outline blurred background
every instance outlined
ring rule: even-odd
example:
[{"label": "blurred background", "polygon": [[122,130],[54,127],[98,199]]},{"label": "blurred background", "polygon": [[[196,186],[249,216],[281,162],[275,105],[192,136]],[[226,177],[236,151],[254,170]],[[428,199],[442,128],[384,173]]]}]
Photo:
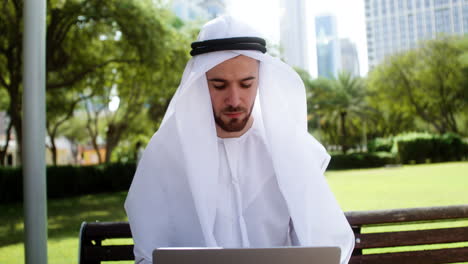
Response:
[{"label": "blurred background", "polygon": [[[309,132],[325,146],[332,156],[327,179],[344,210],[361,210],[461,204],[468,204],[468,0],[339,0],[317,1],[293,0],[47,0],[46,68],[47,190],[49,199],[49,263],[77,262],[77,235],[81,221],[126,221],[123,202],[141,153],[159,125],[189,59],[190,43],[195,40],[201,26],[207,21],[220,15],[229,14],[242,19],[264,34],[270,54],[293,66],[304,81],[307,94]],[[3,0],[0,7],[0,263],[23,263],[22,175],[21,171],[23,66],[22,50],[23,28],[23,0]]]}]

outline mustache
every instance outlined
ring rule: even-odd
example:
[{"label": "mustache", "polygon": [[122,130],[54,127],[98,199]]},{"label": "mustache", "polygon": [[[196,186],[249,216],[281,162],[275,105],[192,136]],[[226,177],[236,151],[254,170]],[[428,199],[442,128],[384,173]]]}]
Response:
[{"label": "mustache", "polygon": [[231,112],[247,112],[247,109],[243,107],[235,107],[229,106],[225,108],[221,111],[225,113],[228,112],[228,113]]}]

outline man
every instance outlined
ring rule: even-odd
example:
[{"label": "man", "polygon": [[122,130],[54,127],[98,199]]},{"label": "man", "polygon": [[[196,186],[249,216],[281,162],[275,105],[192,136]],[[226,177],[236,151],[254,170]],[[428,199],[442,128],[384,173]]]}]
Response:
[{"label": "man", "polygon": [[209,22],[202,28],[197,42],[192,43],[192,59],[188,62],[179,87],[170,104],[160,128],[150,141],[140,162],[125,204],[135,244],[136,263],[151,263],[152,251],[159,247],[267,247],[290,246],[337,246],[341,247],[342,263],[347,263],[354,247],[354,237],[347,221],[331,193],[323,175],[330,158],[323,147],[307,132],[307,116],[304,84],[294,70],[279,60],[266,54],[265,42],[252,29],[226,15]]}]

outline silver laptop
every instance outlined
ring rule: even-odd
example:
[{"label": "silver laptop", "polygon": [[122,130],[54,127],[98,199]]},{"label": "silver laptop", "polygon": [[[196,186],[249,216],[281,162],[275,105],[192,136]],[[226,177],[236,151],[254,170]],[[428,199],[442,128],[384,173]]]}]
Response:
[{"label": "silver laptop", "polygon": [[153,251],[153,264],[339,264],[340,260],[340,247],[283,247],[281,248],[232,248],[228,249],[218,248],[159,248]]}]

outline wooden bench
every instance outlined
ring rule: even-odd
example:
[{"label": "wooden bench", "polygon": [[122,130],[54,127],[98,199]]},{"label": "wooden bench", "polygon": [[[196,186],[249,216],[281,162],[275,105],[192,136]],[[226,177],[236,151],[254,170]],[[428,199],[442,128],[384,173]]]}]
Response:
[{"label": "wooden bench", "polygon": [[[442,263],[468,262],[468,205],[455,206],[386,210],[346,212],[345,214],[355,233],[356,239],[356,244],[350,263],[355,264],[364,263],[368,264],[375,263],[383,264],[390,263],[427,263],[431,264]],[[134,259],[132,242],[124,245],[103,245],[104,240],[110,241],[120,238],[131,238],[131,232],[127,222],[83,222],[80,232],[79,264],[96,264],[102,261],[129,260]],[[395,247],[404,246],[429,245],[433,246],[441,243],[443,248],[425,249],[398,248],[397,252],[366,252],[370,249],[376,249],[380,251],[391,250],[395,251]],[[391,228],[391,231],[379,232],[370,232],[381,227]],[[401,228],[416,227],[417,230],[409,230],[401,231]],[[465,242],[461,244],[449,245],[444,244],[457,242]],[[421,224],[428,224],[421,229]]]}]

